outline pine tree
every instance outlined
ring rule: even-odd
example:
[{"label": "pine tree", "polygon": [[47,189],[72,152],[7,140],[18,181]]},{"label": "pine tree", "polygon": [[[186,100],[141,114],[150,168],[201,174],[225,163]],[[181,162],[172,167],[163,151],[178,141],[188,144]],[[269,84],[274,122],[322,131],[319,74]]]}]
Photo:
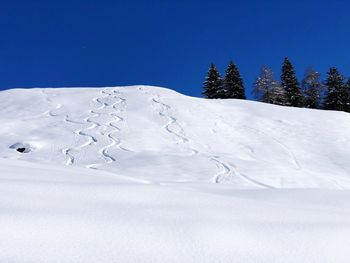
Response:
[{"label": "pine tree", "polygon": [[208,71],[206,79],[203,85],[204,85],[204,89],[203,93],[206,98],[211,99],[221,98],[223,95],[222,79],[219,72],[218,71],[214,64],[212,63]]},{"label": "pine tree", "polygon": [[348,95],[347,106],[345,109],[346,112],[350,112],[350,79],[349,77],[345,85],[346,87],[346,91]]},{"label": "pine tree", "polygon": [[323,87],[324,87],[320,80],[320,73],[316,72],[312,68],[308,68],[305,73],[304,79],[302,81],[302,88],[304,96],[304,106],[307,108],[312,108],[316,109],[320,108],[323,95]]},{"label": "pine tree", "polygon": [[349,93],[348,86],[344,84],[344,78],[335,67],[331,67],[328,73],[326,74],[328,75],[326,81],[327,93],[324,104],[324,109],[328,110],[347,111],[349,108]]},{"label": "pine tree", "polygon": [[263,102],[272,104],[283,105],[285,104],[286,98],[285,93],[280,84],[274,79],[273,72],[270,68],[264,66],[261,68],[261,72],[260,75],[256,80],[254,84],[253,94],[254,94],[257,100]]},{"label": "pine tree", "polygon": [[241,77],[237,66],[231,61],[228,66],[226,72],[223,84],[224,92],[224,97],[222,98],[237,99],[246,99],[245,91],[242,78]]},{"label": "pine tree", "polygon": [[301,107],[303,107],[303,96],[298,83],[294,69],[291,63],[288,58],[285,58],[282,68],[281,83],[282,86],[286,93],[286,106]]}]

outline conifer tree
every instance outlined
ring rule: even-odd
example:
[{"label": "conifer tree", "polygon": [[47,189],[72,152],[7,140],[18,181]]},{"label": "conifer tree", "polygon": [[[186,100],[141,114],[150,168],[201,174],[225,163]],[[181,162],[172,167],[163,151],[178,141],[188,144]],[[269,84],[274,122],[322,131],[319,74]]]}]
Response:
[{"label": "conifer tree", "polygon": [[256,80],[254,84],[253,94],[254,94],[257,100],[262,102],[279,105],[284,105],[286,100],[285,95],[285,93],[278,81],[274,79],[273,72],[269,67],[264,66],[261,68],[261,72],[260,75]]},{"label": "conifer tree", "polygon": [[242,78],[241,77],[237,66],[231,61],[228,66],[226,72],[223,84],[224,93],[224,97],[222,98],[237,99],[246,99],[246,97]]},{"label": "conifer tree", "polygon": [[350,112],[350,79],[349,77],[346,83],[345,82],[346,89],[347,95],[348,93],[347,107],[345,109],[346,112]]},{"label": "conifer tree", "polygon": [[295,71],[291,63],[288,58],[284,58],[284,62],[282,67],[281,84],[286,93],[286,106],[301,107],[303,107],[303,96],[298,83],[296,76]]},{"label": "conifer tree", "polygon": [[335,67],[331,67],[327,75],[326,83],[325,84],[327,88],[327,93],[324,104],[324,109],[328,110],[347,111],[349,108],[349,92],[348,87],[344,82],[344,78]]},{"label": "conifer tree", "polygon": [[208,71],[206,79],[203,85],[204,85],[204,89],[203,93],[206,98],[211,99],[221,98],[223,95],[222,79],[219,72],[218,71],[214,64],[212,63]]},{"label": "conifer tree", "polygon": [[304,106],[307,108],[312,108],[316,109],[320,108],[323,95],[323,87],[324,87],[320,80],[320,73],[316,72],[312,68],[308,68],[305,73],[304,79],[302,81],[302,89],[304,96]]}]

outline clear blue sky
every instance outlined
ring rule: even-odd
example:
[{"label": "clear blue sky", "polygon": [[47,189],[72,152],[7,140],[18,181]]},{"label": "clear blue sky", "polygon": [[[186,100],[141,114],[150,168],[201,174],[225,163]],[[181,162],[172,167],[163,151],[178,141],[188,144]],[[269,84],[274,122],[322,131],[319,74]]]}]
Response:
[{"label": "clear blue sky", "polygon": [[0,89],[19,87],[101,86],[145,84],[168,87],[189,95],[201,96],[202,83],[209,65],[213,61],[222,72],[231,58],[238,65],[245,82],[248,94],[262,64],[271,66],[278,78],[280,74],[280,66],[285,55],[290,57],[300,78],[307,66],[312,65],[324,75],[330,66],[337,65],[344,75],[350,76],[350,1],[310,1],[306,0],[268,1],[253,0],[239,1],[176,1],[160,0],[156,1],[80,0],[0,0]]}]

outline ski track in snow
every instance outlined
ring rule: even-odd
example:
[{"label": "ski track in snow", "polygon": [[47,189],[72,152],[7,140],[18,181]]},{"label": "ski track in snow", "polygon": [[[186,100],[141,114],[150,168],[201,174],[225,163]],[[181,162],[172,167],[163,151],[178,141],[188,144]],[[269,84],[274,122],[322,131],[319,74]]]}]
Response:
[{"label": "ski track in snow", "polygon": [[[258,186],[266,188],[275,189],[276,187],[263,183],[252,178],[242,173],[238,172],[238,170],[231,165],[220,160],[218,156],[212,158],[211,156],[211,160],[215,161],[217,166],[222,170],[214,176],[214,182],[219,183],[225,180],[229,179],[231,173],[238,175],[242,178]],[[296,156],[290,148],[278,139],[272,136],[267,134],[259,129],[253,128],[249,126],[245,125],[237,128],[243,128],[246,130],[250,131],[255,134],[259,134],[266,138],[270,139],[280,146],[287,154],[290,158],[291,162],[294,166],[296,170],[303,170]],[[337,181],[333,179],[329,179],[329,182],[333,184],[337,189],[342,189],[342,187]],[[221,116],[217,116],[217,118],[232,130],[232,126],[225,121],[223,119]],[[249,147],[250,150],[253,154],[251,147]],[[283,183],[281,183],[281,187],[283,187]],[[217,132],[214,130],[212,131],[215,133]]]},{"label": "ski track in snow", "polygon": [[[190,151],[190,155],[197,155],[199,152],[195,149],[187,145],[191,142],[190,141],[185,135],[185,133],[183,127],[178,123],[177,119],[169,114],[169,112],[171,109],[170,105],[168,105],[161,101],[159,95],[156,95],[151,98],[151,101],[158,105],[160,105],[160,109],[158,113],[163,118],[167,119],[167,122],[163,127],[168,133],[173,135],[178,139],[175,143],[179,145],[182,144],[182,145],[186,144],[187,146],[186,148]],[[171,127],[172,125],[176,125],[177,126],[179,130],[178,132],[174,131]]]},{"label": "ski track in snow", "polygon": [[[88,131],[101,127],[107,128],[111,127],[113,130],[104,135],[101,131],[100,135],[106,136],[110,142],[109,144],[103,147],[98,152],[105,161],[104,163],[95,163],[87,165],[86,167],[92,169],[96,169],[100,166],[116,161],[116,159],[108,153],[108,149],[112,147],[116,146],[121,149],[120,145],[121,143],[119,139],[113,136],[113,134],[121,130],[113,123],[118,122],[124,120],[115,113],[118,111],[115,106],[125,100],[116,96],[117,92],[113,91],[113,93],[108,93],[104,90],[100,92],[105,96],[94,98],[93,99],[94,102],[101,104],[101,106],[96,109],[89,109],[89,116],[83,119],[83,122],[77,121],[70,119],[68,115],[65,116],[64,121],[67,122],[77,124],[91,124],[89,127],[76,130],[74,133],[80,136],[87,137],[87,141],[78,146],[70,148],[63,149],[62,152],[66,158],[66,165],[71,165],[75,163],[75,157],[70,153],[75,150],[76,150],[96,144],[98,140],[95,136],[88,134]],[[98,122],[99,117],[103,114],[107,114],[114,119],[106,124]],[[110,97],[118,100],[111,105],[102,101],[102,100]],[[116,112],[103,113],[97,112],[106,108],[111,106]]]},{"label": "ski track in snow", "polygon": [[[121,140],[114,135],[120,132],[120,128],[116,124],[125,120],[117,114],[121,111],[119,106],[125,104],[125,99],[120,97],[120,92],[115,90],[108,92],[106,89],[100,92],[104,95],[93,99],[94,102],[101,104],[101,106],[96,109],[90,109],[89,112],[90,116],[84,118],[82,123],[71,119],[66,114],[63,121],[81,125],[87,123],[91,124],[89,127],[76,130],[74,133],[81,136],[87,137],[87,141],[80,145],[75,147],[63,149],[62,152],[66,159],[66,165],[73,165],[75,162],[75,157],[71,152],[97,143],[97,139],[95,136],[88,134],[88,131],[102,126],[106,131],[109,126],[112,130],[104,134],[104,133],[100,131],[100,135],[106,136],[110,143],[101,148],[98,152],[104,161],[103,163],[93,163],[85,166],[90,169],[98,169],[98,167],[115,162],[116,158],[108,153],[108,149],[115,147],[121,150],[129,151],[121,146]],[[168,121],[162,126],[166,131],[177,139],[175,143],[183,146],[190,151],[191,156],[199,154],[201,153],[199,151],[189,146],[190,141],[185,135],[184,128],[180,125],[175,117],[169,114],[171,106],[162,102],[160,96],[149,94],[147,90],[140,89],[146,94],[153,95],[150,99],[153,103],[159,105],[158,114]],[[267,188],[275,188],[271,186],[253,179],[239,172],[230,164],[224,161],[222,157],[214,155],[205,154],[210,161],[214,162],[219,171],[213,176],[213,183],[222,183],[232,181],[235,177],[239,177],[248,182],[257,186]],[[99,122],[99,117],[104,114],[107,114],[113,119],[106,123]],[[50,116],[56,116],[53,111],[57,110],[63,106],[59,105],[54,109],[49,111]],[[111,98],[116,101],[111,104],[102,101],[107,98]],[[107,108],[108,107],[113,108],[113,111],[107,112],[98,112]],[[179,131],[175,131],[171,126],[176,126]]]},{"label": "ski track in snow", "polygon": [[[80,149],[97,143],[97,139],[93,136],[86,133],[88,131],[94,129],[100,125],[90,120],[91,116],[89,116],[83,119],[83,122],[80,122],[69,119],[69,115],[66,115],[64,119],[65,122],[77,124],[91,124],[89,127],[80,129],[74,131],[75,134],[80,136],[87,137],[87,141],[82,144],[78,146],[64,149],[63,148],[62,152],[65,156],[67,161],[66,160],[66,165],[71,165],[75,163],[75,158],[71,153],[71,151],[76,150],[80,150]],[[88,113],[92,113],[91,109]]]},{"label": "ski track in snow", "polygon": [[[104,161],[103,163],[93,163],[85,166],[90,169],[98,169],[98,167],[115,162],[117,159],[108,153],[108,149],[115,147],[121,150],[129,151],[122,147],[120,139],[114,136],[121,130],[115,124],[125,120],[117,114],[121,111],[117,106],[125,104],[125,100],[119,96],[121,92],[114,90],[110,92],[106,90],[101,90],[103,96],[95,98],[92,100],[102,105],[96,109],[89,109],[90,116],[84,118],[82,122],[69,119],[69,115],[65,115],[64,121],[76,124],[91,124],[89,127],[76,130],[74,133],[81,136],[87,137],[87,141],[79,146],[63,149],[62,152],[66,159],[66,165],[73,165],[75,162],[75,157],[71,152],[97,143],[97,139],[95,136],[88,134],[88,131],[100,127],[104,127],[105,129],[112,128],[112,130],[105,134],[100,131],[100,135],[106,136],[110,143],[106,145],[99,150],[100,155]],[[162,102],[159,95],[152,95],[145,89],[139,89],[145,93],[152,96],[150,99],[153,103],[159,105],[160,109],[157,113],[168,121],[162,126],[167,132],[177,138],[176,144],[186,146],[186,149],[190,151],[190,156],[200,154],[198,150],[192,148],[188,145],[190,141],[185,135],[184,130],[175,117],[169,114],[171,106]],[[227,162],[225,162],[221,156],[204,154],[210,161],[214,162],[219,171],[213,177],[213,182],[217,184],[232,181],[236,176],[250,183],[260,187],[269,188],[274,188],[274,187],[258,181],[240,173],[237,169]],[[277,143],[290,155],[297,169],[301,168],[295,156],[288,147],[275,138],[271,138]],[[113,120],[106,123],[100,123],[98,120],[102,114],[108,114]],[[58,116],[54,112],[63,107],[59,103],[55,108],[48,111],[49,116]],[[107,98],[111,98],[117,100],[111,104],[102,101]],[[246,126],[246,128],[267,136],[264,132]],[[114,110],[107,113],[98,111],[103,110],[108,107]],[[177,132],[170,126],[176,126],[178,130]],[[46,97],[48,101],[53,102],[50,98]]]},{"label": "ski track in snow", "polygon": [[[223,161],[219,156],[208,156],[208,159],[215,163],[215,164],[220,171],[213,176],[213,182],[217,183],[221,183],[225,181],[229,181],[231,177],[240,177],[244,180],[250,183],[260,187],[267,188],[275,188],[271,186],[255,180],[247,176],[240,173],[228,163]],[[178,124],[177,119],[169,114],[171,107],[160,100],[159,95],[155,95],[150,100],[162,107],[158,113],[162,117],[167,119],[167,123],[162,127],[169,133],[175,135],[178,139],[177,144],[189,143],[190,140],[184,135],[185,133],[183,128]],[[195,155],[201,153],[197,150],[192,148],[187,148],[191,151],[191,155]],[[170,128],[170,126],[176,124],[180,130],[179,132],[176,132]],[[149,94],[148,90],[141,89],[145,94]]]},{"label": "ski track in snow", "polygon": [[[209,160],[213,161],[219,170],[219,172],[214,175],[213,178],[213,182],[216,183],[221,183],[229,181],[235,178],[236,177],[238,177],[247,182],[256,186],[266,188],[272,189],[276,187],[274,187],[256,180],[238,171],[238,169],[232,165],[227,162],[225,162],[221,156],[214,155],[210,155],[212,156],[208,156]],[[216,133],[216,129],[209,129],[213,132],[211,133]],[[219,116],[215,116],[221,121],[223,121],[221,117]],[[250,147],[246,147],[251,151],[249,152],[254,152]],[[208,112],[205,108],[202,107],[200,108],[204,109]],[[226,124],[230,127],[231,129],[231,125]]]},{"label": "ski track in snow", "polygon": [[[119,91],[113,90],[111,94],[104,89],[101,93],[106,95],[106,96],[99,98],[94,99],[102,106],[97,110],[101,110],[109,107],[113,109],[113,111],[106,113],[101,113],[91,110],[91,113],[97,114],[94,117],[98,117],[104,114],[106,114],[113,119],[106,123],[95,122],[98,126],[103,127],[107,130],[109,126],[112,130],[106,133],[99,132],[100,134],[107,137],[110,142],[109,144],[103,147],[99,150],[99,154],[101,155],[105,162],[103,163],[94,163],[86,166],[87,168],[94,169],[98,169],[98,167],[111,163],[115,162],[117,159],[108,153],[108,149],[113,148],[111,147],[116,147],[121,150],[127,150],[121,146],[121,140],[113,135],[120,132],[120,128],[115,124],[119,122],[124,121],[124,119],[116,114],[122,111],[116,106],[125,104],[125,99],[121,98]],[[100,101],[104,98],[111,98],[116,101],[111,104]]]},{"label": "ski track in snow", "polygon": [[222,160],[223,159],[219,156],[210,156],[209,158],[210,160],[215,162],[216,166],[221,170],[216,174],[214,175],[213,180],[214,183],[223,183],[223,182],[231,180],[231,179],[240,178],[249,183],[259,187],[271,189],[275,189],[276,188],[272,186],[261,182],[254,179],[238,171],[237,168]]},{"label": "ski track in snow", "polygon": [[220,161],[218,156],[213,156],[209,157],[209,159],[214,162],[215,162],[215,164],[219,170],[219,172],[213,176],[213,182],[218,184],[222,182],[223,179],[228,177],[229,175],[230,177],[231,170],[229,166],[225,163],[221,161]]},{"label": "ski track in snow", "polygon": [[[157,95],[151,99],[153,102],[161,106],[161,110],[158,112],[160,116],[161,116],[167,119],[169,121],[162,127],[165,128],[168,133],[175,135],[178,139],[177,144],[179,143],[183,143],[188,142],[188,139],[184,136],[179,133],[183,133],[183,129],[177,122],[176,118],[168,114],[168,113],[171,108],[170,106],[160,101],[160,97]],[[179,127],[180,131],[181,132],[176,132],[171,129],[170,126],[172,125],[176,125]]]},{"label": "ski track in snow", "polygon": [[81,129],[79,129],[74,132],[75,134],[80,136],[87,137],[87,141],[84,143],[76,147],[68,148],[62,150],[62,152],[66,157],[67,158],[66,165],[70,165],[74,164],[75,160],[75,158],[70,152],[74,150],[78,150],[80,149],[97,143],[97,139],[93,136],[86,133],[89,130],[95,129],[98,125],[90,120],[91,116],[83,119],[83,123],[67,119],[69,118],[66,115],[64,121],[73,123],[77,124],[81,124],[92,123],[89,127]]},{"label": "ski track in snow", "polygon": [[291,160],[291,161],[295,167],[296,170],[300,170],[302,169],[300,164],[297,158],[291,149],[286,145],[276,138],[272,136],[269,136],[264,132],[258,129],[248,126],[244,125],[243,127],[247,129],[248,130],[255,132],[253,133],[258,133],[264,136],[265,137],[269,138],[274,141],[282,148],[283,148],[286,153],[290,156]]},{"label": "ski track in snow", "polygon": [[[272,136],[269,136],[264,132],[258,129],[257,129],[244,125],[243,127],[252,132],[255,134],[258,133],[264,136],[265,137],[269,138],[279,145],[290,157],[292,162],[295,167],[296,170],[301,170],[301,166],[298,161],[295,155],[286,145],[276,138]],[[263,183],[252,178],[237,171],[237,168],[235,174],[239,174],[239,176],[243,178],[247,181],[249,181],[254,184],[260,186],[267,188],[276,188],[272,186],[264,183]],[[216,115],[217,119],[218,119],[229,127],[230,131],[234,128],[229,124],[223,120],[223,117]],[[213,177],[215,182],[220,182],[220,178],[222,178],[225,176],[222,176],[222,172]],[[229,167],[233,167],[226,163],[222,163],[225,167]],[[254,153],[254,152],[251,147],[246,146],[250,151],[250,152]],[[216,133],[216,129],[212,129],[212,133]],[[219,160],[215,159],[213,160],[217,161]]]}]

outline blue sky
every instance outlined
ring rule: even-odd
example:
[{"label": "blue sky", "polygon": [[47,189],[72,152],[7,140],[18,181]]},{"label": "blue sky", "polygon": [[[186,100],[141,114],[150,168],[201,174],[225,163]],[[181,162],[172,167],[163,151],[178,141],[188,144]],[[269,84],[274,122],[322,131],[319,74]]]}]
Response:
[{"label": "blue sky", "polygon": [[70,0],[50,1],[46,0],[0,0],[0,89],[19,87],[101,86],[147,84],[168,87],[189,95],[201,96],[202,83],[210,63],[214,62],[223,73],[229,60],[233,60],[240,68],[248,94],[262,64],[273,68],[277,78],[280,74],[280,67],[284,57],[288,56],[296,68],[299,78],[303,75],[305,68],[311,65],[324,75],[330,66],[337,66],[344,75],[350,76],[350,3],[346,1],[267,1],[254,0],[238,1],[166,1]]}]

